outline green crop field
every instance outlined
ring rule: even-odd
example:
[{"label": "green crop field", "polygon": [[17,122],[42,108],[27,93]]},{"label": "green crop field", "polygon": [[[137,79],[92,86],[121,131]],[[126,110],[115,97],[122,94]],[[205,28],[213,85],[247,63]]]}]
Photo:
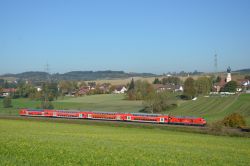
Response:
[{"label": "green crop field", "polygon": [[39,122],[19,120],[0,120],[0,155],[1,165],[94,165],[226,165],[249,165],[250,161],[250,138],[236,137],[215,136],[199,134],[181,132],[153,129],[119,127],[101,126],[77,124],[43,122]]}]

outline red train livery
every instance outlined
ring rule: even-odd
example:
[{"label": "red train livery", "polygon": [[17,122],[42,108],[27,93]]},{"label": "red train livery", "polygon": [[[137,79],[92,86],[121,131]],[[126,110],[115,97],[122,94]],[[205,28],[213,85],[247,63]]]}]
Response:
[{"label": "red train livery", "polygon": [[29,109],[21,109],[19,113],[22,116],[34,116],[49,117],[66,118],[87,119],[111,120],[122,121],[143,122],[160,123],[165,124],[169,124],[190,125],[196,125],[203,126],[206,124],[206,120],[200,117],[184,117],[172,116],[160,114],[156,114],[136,113],[129,113],[109,112],[105,112],[83,111],[77,111],[55,110],[51,110],[43,109],[45,110]]}]

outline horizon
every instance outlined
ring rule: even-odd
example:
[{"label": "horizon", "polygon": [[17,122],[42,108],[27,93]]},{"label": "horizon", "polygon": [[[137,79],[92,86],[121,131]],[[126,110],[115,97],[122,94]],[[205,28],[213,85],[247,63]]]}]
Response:
[{"label": "horizon", "polygon": [[239,1],[234,0],[230,1],[223,0],[217,1],[201,2],[197,0],[187,1],[153,1],[149,0],[127,1],[117,1],[109,0],[104,2],[96,0],[91,2],[73,1],[17,1],[0,1],[0,56],[3,63],[0,66],[0,75],[8,73],[20,73],[28,71],[46,71],[46,64],[50,64],[49,73],[63,73],[71,71],[103,71],[107,70],[118,71],[161,74],[169,72],[178,72],[182,71],[191,72],[195,71],[208,72],[216,71],[214,64],[214,55],[218,54],[218,66],[217,71],[225,71],[229,65],[234,70],[249,68],[250,42],[250,1],[245,0]]},{"label": "horizon", "polygon": [[[26,71],[14,73],[8,73],[0,74],[0,77],[3,76],[11,74],[17,75],[15,74],[20,74],[32,72],[37,72],[46,73],[51,75],[58,74],[64,74],[72,72],[104,72],[108,71],[117,72],[122,72],[130,74],[152,74],[160,76],[161,75],[168,74],[172,74],[176,73],[177,74],[181,72],[183,71],[181,71],[177,72],[175,71],[162,73],[156,74],[158,73],[148,72],[129,72],[121,70],[73,70],[75,71],[58,72],[53,72],[53,73],[45,71]],[[214,72],[207,72],[195,70],[193,71],[184,71],[183,72],[187,73],[191,73],[196,71],[199,72],[206,74],[213,73],[224,73],[228,72],[225,70]],[[237,72],[239,70],[250,70],[250,68],[244,68],[240,69],[232,70],[232,72]]]}]

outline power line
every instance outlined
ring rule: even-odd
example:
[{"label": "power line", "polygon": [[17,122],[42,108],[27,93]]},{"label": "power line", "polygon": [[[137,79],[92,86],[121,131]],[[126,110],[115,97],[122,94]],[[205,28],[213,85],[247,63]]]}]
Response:
[{"label": "power line", "polygon": [[50,81],[50,67],[48,63],[48,61],[45,66],[45,71],[47,74],[47,81]]},{"label": "power line", "polygon": [[218,56],[215,52],[214,59],[214,72],[217,73],[218,71]]}]

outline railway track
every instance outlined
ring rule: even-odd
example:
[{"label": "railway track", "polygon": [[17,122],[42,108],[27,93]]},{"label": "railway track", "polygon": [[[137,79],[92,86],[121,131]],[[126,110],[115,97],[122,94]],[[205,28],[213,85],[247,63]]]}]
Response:
[{"label": "railway track", "polygon": [[167,124],[157,123],[144,122],[128,121],[109,120],[105,119],[87,119],[71,118],[67,118],[49,117],[31,116],[26,116],[14,115],[8,116],[10,115],[3,115],[5,116],[0,116],[0,119],[4,119],[21,120],[41,121],[56,122],[76,124],[104,124],[102,125],[109,124],[119,126],[140,126],[155,127],[155,128],[159,127],[163,127],[182,128],[186,128],[203,129],[207,128],[206,126],[202,126],[186,125]]},{"label": "railway track", "polygon": [[66,118],[44,117],[40,117],[32,116],[34,117],[23,116],[19,116],[15,115],[11,116],[7,116],[0,115],[0,119],[14,120],[33,121],[43,122],[56,123],[80,124],[87,125],[107,126],[114,127],[122,127],[133,128],[152,129],[156,129],[160,131],[166,130],[173,131],[184,132],[202,134],[217,135],[226,136],[230,135],[231,136],[235,136],[246,137],[250,138],[250,134],[249,131],[247,132],[240,129],[227,129],[223,132],[219,131],[212,131],[210,126],[189,126],[183,125],[165,124],[151,123],[145,122],[143,123],[123,121],[99,120],[93,119],[78,119]]}]

